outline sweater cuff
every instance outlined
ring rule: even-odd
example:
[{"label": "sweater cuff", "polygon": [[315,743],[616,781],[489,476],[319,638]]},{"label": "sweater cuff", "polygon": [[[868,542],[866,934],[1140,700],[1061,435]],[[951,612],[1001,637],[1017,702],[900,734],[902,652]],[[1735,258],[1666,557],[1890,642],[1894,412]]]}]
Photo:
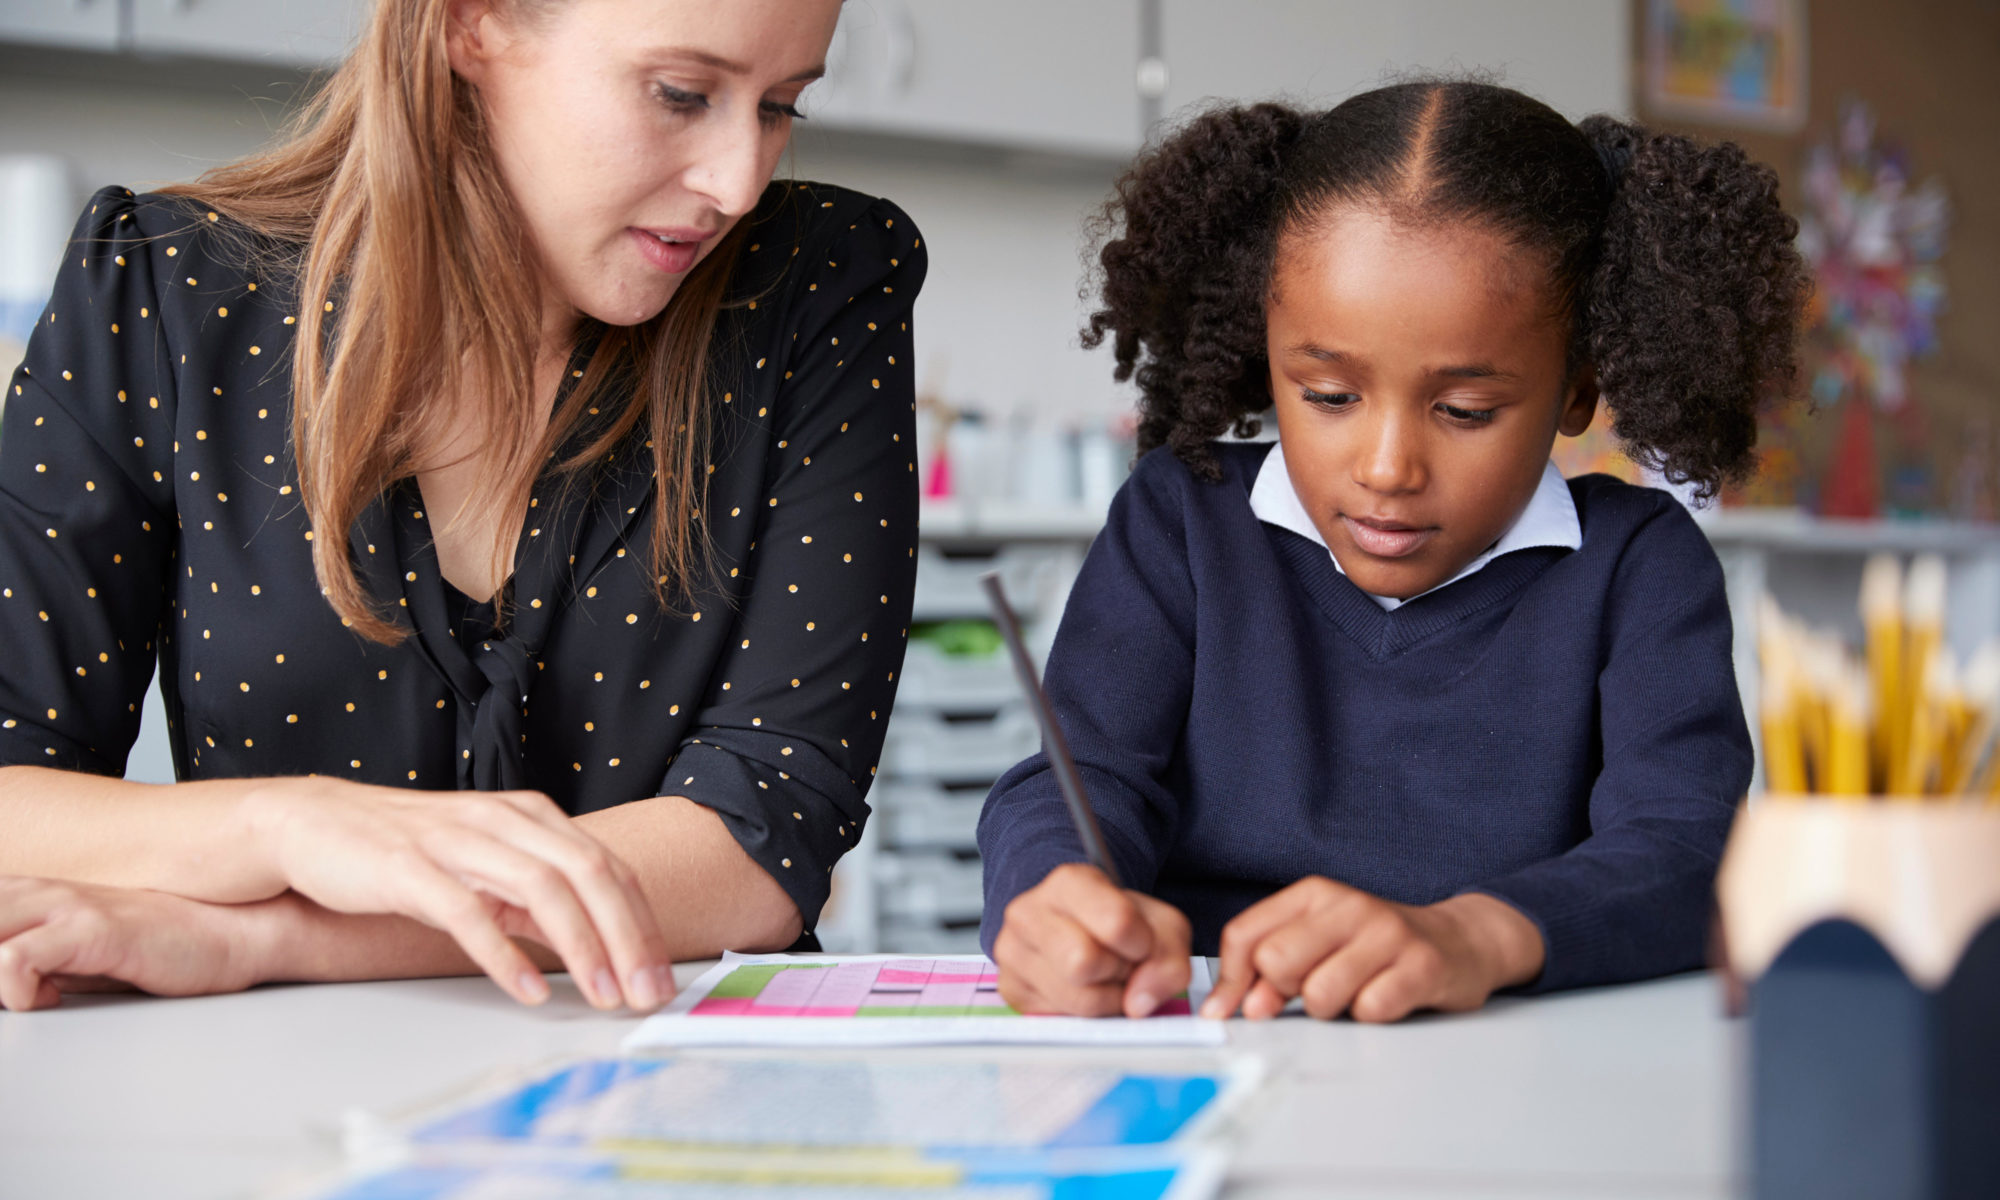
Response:
[{"label": "sweater cuff", "polygon": [[1601,965],[1609,955],[1612,935],[1599,903],[1577,888],[1548,879],[1530,871],[1466,890],[1471,893],[1487,895],[1508,904],[1534,924],[1544,943],[1544,960],[1541,972],[1532,981],[1503,990],[1523,994],[1543,993],[1601,981]]}]

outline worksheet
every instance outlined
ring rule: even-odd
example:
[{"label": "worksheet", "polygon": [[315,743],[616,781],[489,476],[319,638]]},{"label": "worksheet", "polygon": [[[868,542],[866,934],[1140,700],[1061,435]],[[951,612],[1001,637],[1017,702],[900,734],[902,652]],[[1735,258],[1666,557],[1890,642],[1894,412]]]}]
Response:
[{"label": "worksheet", "polygon": [[1052,1060],[1007,1061],[896,1055],[809,1058],[711,1057],[587,1059],[501,1083],[468,1102],[408,1121],[404,1136],[411,1145],[569,1148],[623,1154],[756,1153],[765,1157],[834,1153],[856,1162],[871,1154],[891,1163],[1157,1146],[1183,1142],[1214,1121],[1256,1082],[1254,1060],[1173,1073]]},{"label": "worksheet", "polygon": [[728,955],[659,1013],[645,1021],[624,1043],[627,1050],[696,1045],[865,1046],[974,1043],[1109,1045],[1220,1045],[1225,1039],[1223,1023],[1192,1016],[1212,986],[1207,958],[1192,958],[1192,980],[1188,993],[1168,1000],[1155,1015],[1144,1019],[1025,1016],[1008,1006],[999,994],[996,967],[984,956],[810,955]]},{"label": "worksheet", "polygon": [[877,1200],[887,1194],[902,1200],[1204,1200],[1215,1195],[1223,1176],[1220,1160],[1210,1153],[1090,1167],[968,1168],[949,1166],[929,1175],[898,1178],[830,1174],[817,1179],[790,1177],[782,1167],[773,1172],[745,1162],[740,1172],[720,1171],[708,1163],[599,1157],[553,1161],[515,1160],[416,1163],[369,1174],[317,1193],[319,1200]]}]

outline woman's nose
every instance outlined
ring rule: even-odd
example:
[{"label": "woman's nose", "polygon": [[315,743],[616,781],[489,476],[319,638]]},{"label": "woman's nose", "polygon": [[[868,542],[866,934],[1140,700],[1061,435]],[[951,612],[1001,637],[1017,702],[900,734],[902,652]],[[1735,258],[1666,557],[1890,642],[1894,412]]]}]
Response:
[{"label": "woman's nose", "polygon": [[751,211],[770,180],[772,161],[766,154],[767,132],[753,108],[748,118],[713,122],[685,176],[686,186],[709,200],[726,217],[735,218]]}]

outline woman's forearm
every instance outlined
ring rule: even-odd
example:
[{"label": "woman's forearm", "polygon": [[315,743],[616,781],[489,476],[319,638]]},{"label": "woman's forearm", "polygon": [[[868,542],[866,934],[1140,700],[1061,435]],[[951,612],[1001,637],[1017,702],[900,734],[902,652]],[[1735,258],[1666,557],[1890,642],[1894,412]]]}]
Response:
[{"label": "woman's forearm", "polygon": [[270,898],[286,888],[259,839],[253,798],[271,781],[251,779],[212,780],[166,785],[142,784],[71,771],[28,766],[0,766],[0,873],[162,891],[214,903],[240,903]]}]

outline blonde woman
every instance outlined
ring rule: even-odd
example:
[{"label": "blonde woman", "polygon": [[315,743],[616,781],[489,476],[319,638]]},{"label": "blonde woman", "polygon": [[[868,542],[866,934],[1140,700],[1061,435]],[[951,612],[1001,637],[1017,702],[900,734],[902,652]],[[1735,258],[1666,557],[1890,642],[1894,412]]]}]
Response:
[{"label": "blonde woman", "polygon": [[[652,1008],[672,996],[671,959],[790,944],[814,926],[836,858],[859,838],[910,613],[916,516],[909,316],[926,264],[918,230],[888,201],[773,178],[802,91],[819,74],[840,6],[828,0],[382,0],[360,44],[282,146],[157,194],[99,191],[80,220],[48,309],[9,385],[0,463],[0,1005],[39,1008],[78,988],[124,985],[170,995],[228,990],[271,980],[338,980],[485,972],[523,1003],[549,995],[541,970],[565,968],[594,1005]],[[119,779],[157,658],[180,783],[146,787]]]}]

